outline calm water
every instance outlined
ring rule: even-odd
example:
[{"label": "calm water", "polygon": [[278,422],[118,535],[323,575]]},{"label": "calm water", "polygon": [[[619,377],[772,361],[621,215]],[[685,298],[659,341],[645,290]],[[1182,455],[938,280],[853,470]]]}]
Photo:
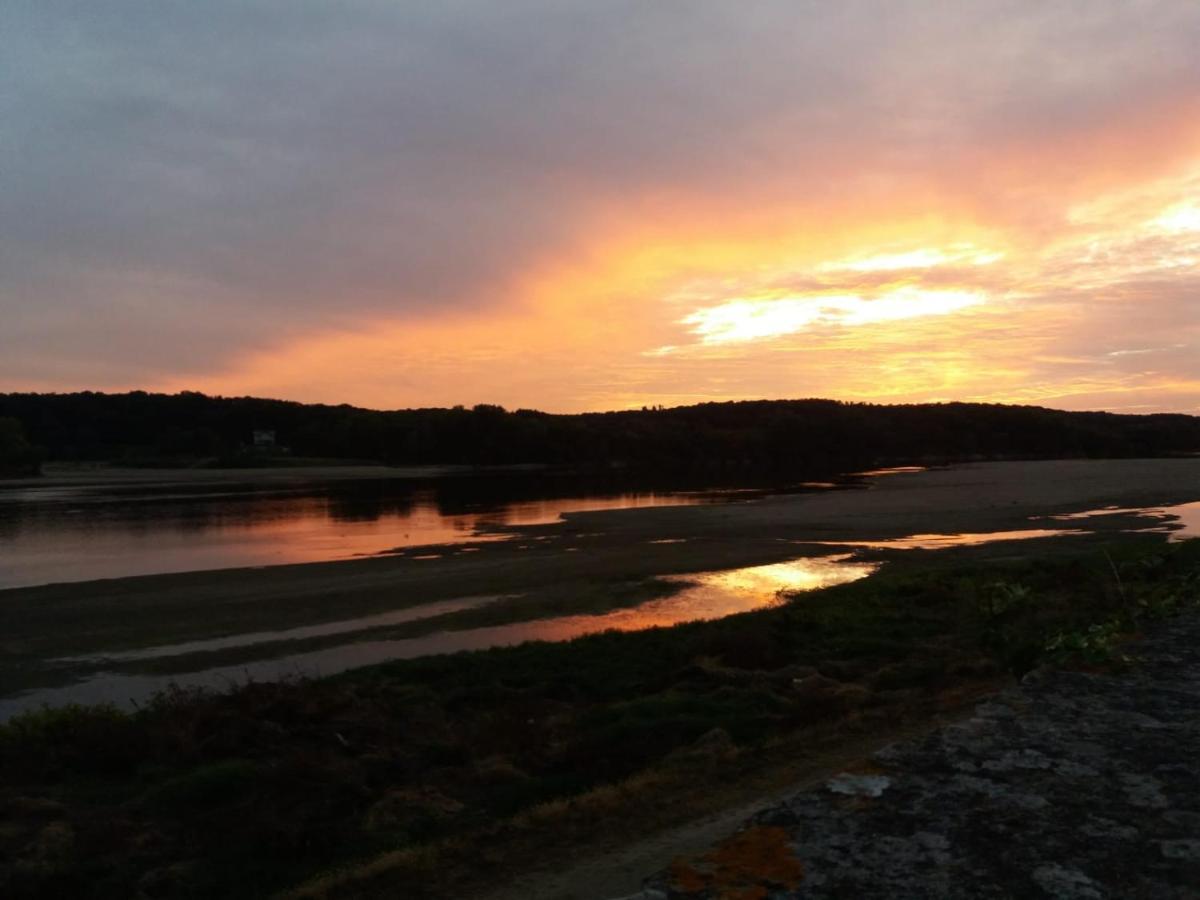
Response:
[{"label": "calm water", "polygon": [[920,549],[945,549],[1014,541],[1091,534],[1090,526],[1101,524],[1105,518],[1134,519],[1139,524],[1123,529],[1129,533],[1158,533],[1167,535],[1170,542],[1200,537],[1200,501],[1186,503],[1156,507],[1126,508],[1113,506],[1073,513],[1033,517],[1033,521],[1069,522],[1081,527],[1032,528],[981,533],[930,534],[913,534],[901,538],[836,542],[820,541],[815,543],[846,547],[901,550]]},{"label": "calm water", "polygon": [[1082,512],[1050,516],[1045,518],[1060,521],[1094,521],[1109,517],[1124,517],[1133,516],[1147,520],[1148,525],[1138,530],[1152,532],[1167,533],[1172,541],[1184,540],[1200,536],[1200,501],[1158,507],[1126,508],[1112,506]]},{"label": "calm water", "polygon": [[430,544],[461,544],[504,539],[506,527],[554,522],[567,512],[726,502],[748,495],[744,491],[642,490],[548,479],[544,476],[507,474],[501,477],[462,476],[428,480],[394,479],[298,484],[265,490],[229,484],[0,489],[0,588],[158,573],[335,560]]}]

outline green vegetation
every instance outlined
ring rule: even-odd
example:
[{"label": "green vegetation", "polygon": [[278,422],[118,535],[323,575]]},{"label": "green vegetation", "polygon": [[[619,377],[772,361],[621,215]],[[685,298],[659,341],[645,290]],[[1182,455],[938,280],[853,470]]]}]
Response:
[{"label": "green vegetation", "polygon": [[[108,460],[140,465],[205,463],[232,466],[279,464],[286,458],[362,460],[395,464],[510,464],[629,465],[670,471],[787,469],[818,473],[903,461],[1014,458],[1155,456],[1200,450],[1200,418],[1183,415],[1121,415],[1099,412],[1065,412],[1036,407],[957,403],[890,406],[817,400],[709,403],[686,407],[559,416],[484,404],[469,408],[381,411],[250,398],[219,398],[192,392],[169,395],[144,393],[108,394],[85,392],[72,394],[0,394],[0,415],[20,420],[32,441],[54,460]],[[270,430],[287,453],[258,454],[250,444],[254,430]]]},{"label": "green vegetation", "polygon": [[134,712],[75,707],[25,715],[0,728],[0,896],[22,897],[260,897],[293,887],[296,896],[470,896],[469,876],[495,880],[514,868],[605,833],[664,822],[785,756],[793,761],[823,741],[920,720],[1044,662],[1119,665],[1137,649],[1117,639],[1200,600],[1200,540],[1167,546],[1143,542],[1046,558],[983,562],[938,555],[920,563],[897,561],[871,579],[797,597],[792,603],[715,622],[399,662],[320,681],[250,685],[223,695],[173,692]]}]

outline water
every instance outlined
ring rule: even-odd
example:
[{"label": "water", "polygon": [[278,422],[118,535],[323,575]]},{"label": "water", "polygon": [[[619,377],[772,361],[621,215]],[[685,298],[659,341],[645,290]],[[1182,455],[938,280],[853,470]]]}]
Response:
[{"label": "water", "polygon": [[917,474],[928,471],[928,467],[922,466],[897,466],[872,469],[860,472],[854,473],[857,477],[877,477],[902,474]]},{"label": "water", "polygon": [[[1086,526],[1099,524],[1106,517],[1131,518],[1136,521],[1135,527],[1122,529],[1129,533],[1158,533],[1168,535],[1168,541],[1178,541],[1200,536],[1200,500],[1182,504],[1132,508],[1112,506],[1072,513],[1032,517],[1036,521],[1070,522]],[[1085,535],[1093,532],[1087,527],[1063,527],[1059,528],[1039,528],[977,533],[939,534],[914,534],[899,538],[875,540],[825,541],[814,542],[823,545],[873,549],[942,549],[973,546],[1009,541]]]},{"label": "water", "polygon": [[[151,648],[106,656],[54,659],[51,664],[74,666],[77,680],[62,686],[31,690],[0,700],[0,720],[45,705],[109,702],[121,705],[142,702],[170,686],[223,688],[250,680],[276,680],[290,676],[321,676],[390,660],[516,644],[533,640],[562,641],[604,631],[632,631],[728,616],[780,603],[782,593],[817,589],[864,578],[876,571],[879,564],[861,561],[844,554],[731,570],[705,572],[662,578],[682,586],[676,593],[628,608],[597,614],[574,615],[436,633],[397,640],[372,640],[369,629],[401,621],[411,621],[494,602],[498,597],[463,598],[391,613],[276,632],[265,632]],[[113,664],[196,655],[195,670],[168,676],[112,672]],[[234,647],[245,647],[263,643],[264,657],[235,665],[206,665],[203,655]],[[359,631],[359,640],[311,651],[288,652],[285,642],[321,635],[352,635]]]},{"label": "water", "polygon": [[50,661],[58,665],[98,665],[174,657],[261,645],[355,633],[427,619],[438,616],[475,609],[495,602],[505,596],[497,594],[430,602],[419,606],[345,620],[272,631],[251,632],[221,637],[105,654],[58,658]]},{"label": "water", "polygon": [[1128,508],[1113,506],[1073,513],[1043,517],[1059,521],[1077,521],[1090,522],[1106,517],[1136,517],[1150,520],[1148,525],[1133,530],[1137,531],[1169,534],[1169,541],[1178,541],[1200,536],[1200,501],[1154,507]]},{"label": "water", "polygon": [[[212,473],[164,484],[140,475],[138,483],[0,486],[0,588],[137,574],[320,561],[420,547],[407,558],[421,560],[480,550],[483,541],[511,540],[516,527],[553,522],[572,512],[740,501],[762,496],[769,488],[697,490],[684,486],[645,488],[553,478],[540,473],[505,473],[494,476],[317,479],[278,476],[249,485]],[[603,613],[570,615],[454,630],[453,620],[432,621],[505,601],[502,595],[463,596],[355,618],[223,636],[108,654],[44,660],[23,674],[36,676],[18,683],[43,687],[0,699],[0,718],[44,704],[142,701],[171,684],[219,688],[251,679],[268,680],[294,675],[318,676],[389,660],[543,640],[560,641],[604,630],[630,631],[726,616],[778,602],[780,593],[815,589],[868,576],[878,565],[843,553],[760,566],[660,577],[679,588],[671,595]],[[931,549],[1085,534],[1095,525],[1166,534],[1173,540],[1200,534],[1200,501],[1172,506],[1138,509],[1110,508],[1045,517],[1024,530],[957,534],[916,534],[894,539],[827,542],[835,547],[860,549]],[[670,533],[644,541],[648,545],[685,544],[694,539]],[[516,549],[533,549],[543,537],[526,533],[512,543]],[[848,486],[847,481],[802,483],[799,489],[824,490]],[[909,468],[861,473],[860,478],[909,474]],[[156,660],[177,674],[144,674]],[[407,633],[400,639],[389,628],[414,624]],[[562,553],[579,552],[568,537]],[[784,544],[813,542],[780,538]]]},{"label": "water", "polygon": [[832,546],[846,546],[855,548],[904,550],[919,549],[945,549],[983,545],[1008,541],[1036,539],[1088,534],[1081,529],[1023,529],[1025,530],[947,534],[914,534],[899,538],[876,540],[823,541],[815,543]]},{"label": "water", "polygon": [[0,589],[137,575],[326,561],[434,544],[468,544],[507,539],[507,528],[553,522],[570,512],[726,502],[758,494],[738,491],[635,490],[552,480],[544,476],[509,473],[493,478],[464,476],[436,479],[377,479],[273,486],[267,489],[217,482],[128,486],[103,485],[0,488]]}]

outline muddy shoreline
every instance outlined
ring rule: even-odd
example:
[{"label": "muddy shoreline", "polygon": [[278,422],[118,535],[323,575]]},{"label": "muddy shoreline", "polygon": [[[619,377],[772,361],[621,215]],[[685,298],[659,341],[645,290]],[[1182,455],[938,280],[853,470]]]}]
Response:
[{"label": "muddy shoreline", "polygon": [[1200,500],[1200,458],[988,463],[879,478],[871,490],[775,496],[732,504],[578,513],[554,524],[514,528],[521,537],[511,541],[430,548],[408,548],[405,552],[355,560],[134,577],[0,590],[0,630],[7,635],[0,652],[52,642],[56,651],[79,653],[136,648],[150,639],[158,643],[218,636],[265,625],[282,628],[476,594],[533,590],[572,581],[627,581],[659,575],[763,564],[830,551],[793,542],[879,540],[917,533],[981,532],[1036,527],[1031,517],[1074,512],[1107,506],[1142,507]]}]

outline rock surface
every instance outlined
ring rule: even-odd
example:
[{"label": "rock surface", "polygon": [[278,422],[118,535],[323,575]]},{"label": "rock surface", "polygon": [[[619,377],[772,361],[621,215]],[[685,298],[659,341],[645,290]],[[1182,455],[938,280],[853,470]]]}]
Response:
[{"label": "rock surface", "polygon": [[890,746],[856,769],[754,816],[744,829],[695,860],[681,861],[649,879],[638,898],[890,898],[1143,898],[1157,900],[1200,898],[1200,615],[1190,614],[1159,625],[1145,640],[1127,646],[1134,665],[1114,674],[1042,669],[978,707],[974,717],[916,741]]}]

